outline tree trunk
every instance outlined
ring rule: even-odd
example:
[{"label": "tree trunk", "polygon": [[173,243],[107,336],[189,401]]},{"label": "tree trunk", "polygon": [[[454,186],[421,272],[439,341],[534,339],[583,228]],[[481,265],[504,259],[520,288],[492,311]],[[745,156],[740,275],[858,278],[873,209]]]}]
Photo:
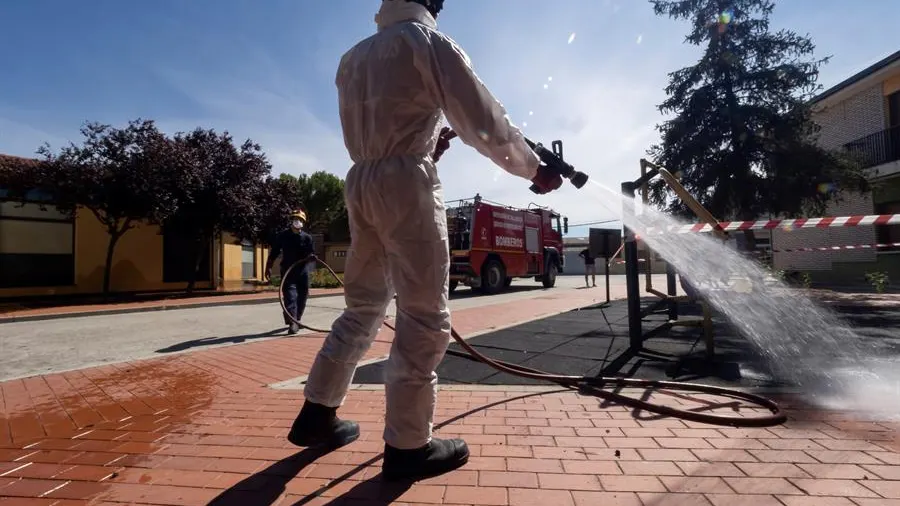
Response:
[{"label": "tree trunk", "polygon": [[191,248],[190,259],[191,257],[191,264],[193,267],[189,273],[188,278],[186,289],[186,294],[192,294],[195,288],[197,275],[197,271],[199,266],[199,249],[195,243]]},{"label": "tree trunk", "polygon": [[117,230],[110,230],[109,233],[110,236],[108,244],[105,264],[102,290],[103,296],[108,296],[110,292],[111,272],[115,248],[118,241],[123,234]]},{"label": "tree trunk", "polygon": [[[726,105],[731,125],[730,137],[732,146],[731,161],[735,166],[733,188],[743,188],[745,182],[751,171],[750,163],[744,158],[745,152],[745,144],[747,140],[747,128],[738,114],[740,107],[734,88],[734,82],[732,78],[731,69],[726,65],[723,74]],[[742,234],[744,239],[742,247],[737,249],[747,256],[756,251],[755,235],[753,230],[744,230]],[[755,220],[757,217],[748,217],[746,197],[738,196],[736,201],[732,202],[736,212],[736,218],[740,220]]]},{"label": "tree trunk", "polygon": [[195,242],[192,248],[192,265],[193,267],[189,275],[188,282],[185,293],[190,294],[194,291],[198,274],[199,267],[202,259],[201,253],[203,245],[206,243],[202,234]]}]

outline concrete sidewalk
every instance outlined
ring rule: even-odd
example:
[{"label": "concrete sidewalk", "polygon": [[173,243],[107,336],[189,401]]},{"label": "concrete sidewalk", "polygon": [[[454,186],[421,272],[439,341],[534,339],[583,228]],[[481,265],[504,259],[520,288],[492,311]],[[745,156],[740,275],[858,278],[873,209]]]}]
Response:
[{"label": "concrete sidewalk", "polygon": [[[134,302],[99,304],[68,305],[36,308],[14,309],[0,313],[0,324],[27,321],[36,321],[79,316],[120,314],[177,309],[197,308],[230,305],[269,303],[278,300],[278,291],[269,290],[265,291],[219,295],[182,297]],[[343,294],[343,289],[321,289],[315,288],[310,290],[310,298],[334,296]]]},{"label": "concrete sidewalk", "polygon": [[[257,304],[278,301],[277,290],[265,290],[230,294],[213,294],[205,296],[198,295],[189,297],[181,296],[137,302],[126,302],[103,304],[77,304],[35,308],[5,308],[0,304],[0,324],[16,322],[45,320],[78,316],[121,314],[162,310],[211,307],[226,305]],[[611,276],[610,297],[613,299],[625,297],[624,276]],[[338,296],[343,294],[343,288],[313,288],[310,292],[310,298]],[[579,287],[582,276],[561,276],[558,280],[574,280]],[[600,275],[598,289],[603,290],[605,281]],[[655,283],[663,282],[663,277],[654,274]],[[567,285],[566,281],[559,284]]]},{"label": "concrete sidewalk", "polygon": [[[781,399],[791,419],[782,427],[751,430],[703,425],[639,412],[550,386],[456,385],[442,387],[437,410],[438,436],[465,436],[474,455],[468,465],[452,474],[406,486],[387,485],[379,479],[384,400],[380,385],[355,387],[341,412],[361,422],[363,434],[357,443],[323,456],[292,447],[284,437],[303,399],[300,389],[273,389],[268,386],[306,374],[323,337],[319,335],[245,344],[0,383],[0,504],[144,504],[197,505],[206,504],[281,505],[288,504],[609,505],[846,505],[867,506],[900,504],[900,446],[896,424],[860,419],[851,413],[815,410],[794,399]],[[586,291],[547,292],[545,297],[459,310],[453,313],[454,325],[464,334],[505,327],[584,306],[596,295]],[[627,391],[628,396],[648,395],[659,402],[723,414],[755,416],[759,409],[736,404],[732,399]],[[389,349],[393,335],[384,329],[366,358],[383,357]]]}]

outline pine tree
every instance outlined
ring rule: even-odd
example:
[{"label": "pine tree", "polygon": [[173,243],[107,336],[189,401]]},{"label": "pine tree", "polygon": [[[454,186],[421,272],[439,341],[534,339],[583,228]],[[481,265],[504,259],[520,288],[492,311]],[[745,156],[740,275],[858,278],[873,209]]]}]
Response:
[{"label": "pine tree", "polygon": [[[720,220],[744,220],[770,216],[796,216],[806,213],[821,214],[830,200],[842,198],[839,190],[866,191],[867,185],[859,167],[841,153],[824,151],[814,143],[818,128],[811,120],[810,100],[821,88],[817,83],[819,68],[829,58],[813,59],[814,45],[810,39],[787,30],[771,31],[768,22],[775,5],[772,0],[651,0],[656,14],[691,22],[691,29],[684,42],[706,48],[698,63],[669,74],[668,97],[658,108],[664,114],[674,114],[673,118],[658,126],[663,141],[647,152],[655,161],[680,177],[684,187]],[[662,181],[655,181],[651,190],[651,201],[656,205],[683,216],[690,215],[683,203],[672,198]],[[752,247],[753,237],[750,232],[748,246]]]}]

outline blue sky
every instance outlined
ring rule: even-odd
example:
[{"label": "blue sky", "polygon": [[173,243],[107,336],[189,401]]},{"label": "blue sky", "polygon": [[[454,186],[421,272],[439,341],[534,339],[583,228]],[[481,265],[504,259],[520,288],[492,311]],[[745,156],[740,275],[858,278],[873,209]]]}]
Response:
[{"label": "blue sky", "polygon": [[[29,156],[45,141],[56,147],[79,138],[78,129],[85,119],[121,125],[135,117],[152,118],[169,133],[199,126],[230,131],[239,141],[249,137],[262,144],[276,172],[301,173],[324,169],[343,177],[350,165],[342,143],[333,76],[341,53],[375,30],[373,18],[381,0],[159,0],[155,2],[32,0],[0,2],[0,63],[0,153]],[[564,140],[566,159],[608,187],[637,176],[639,158],[658,137],[653,126],[662,120],[655,106],[663,100],[667,73],[696,61],[699,49],[682,44],[686,25],[654,15],[651,4],[644,0],[447,0],[438,25],[469,53],[477,72],[508,109],[514,122],[536,141]],[[822,70],[821,84],[829,86],[898,49],[896,30],[900,1],[872,0],[856,4],[834,0],[780,0],[772,24],[812,36],[819,56],[834,56]],[[527,190],[528,183],[507,175],[457,140],[439,165],[447,200],[476,194],[517,206],[534,202],[556,208],[577,224],[615,216],[603,191],[588,187],[580,192],[568,185],[550,196],[536,197]]]}]

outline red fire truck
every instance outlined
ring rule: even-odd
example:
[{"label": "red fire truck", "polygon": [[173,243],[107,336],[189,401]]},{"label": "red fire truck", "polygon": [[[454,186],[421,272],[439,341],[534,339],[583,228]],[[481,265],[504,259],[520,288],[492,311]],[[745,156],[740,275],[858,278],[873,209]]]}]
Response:
[{"label": "red fire truck", "polygon": [[450,273],[450,292],[454,291],[460,283],[490,294],[498,293],[508,287],[514,278],[533,278],[547,288],[555,286],[557,273],[563,272],[564,262],[562,235],[568,232],[568,219],[549,209],[531,205],[526,209],[519,209],[487,201],[477,195],[471,199],[448,202],[447,213],[451,260]]}]

